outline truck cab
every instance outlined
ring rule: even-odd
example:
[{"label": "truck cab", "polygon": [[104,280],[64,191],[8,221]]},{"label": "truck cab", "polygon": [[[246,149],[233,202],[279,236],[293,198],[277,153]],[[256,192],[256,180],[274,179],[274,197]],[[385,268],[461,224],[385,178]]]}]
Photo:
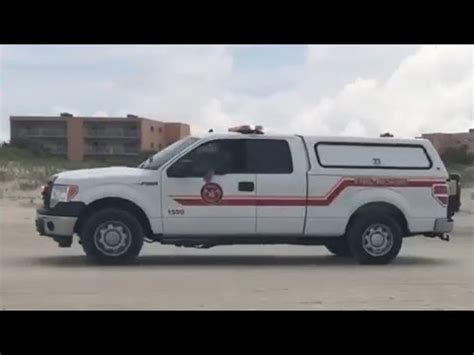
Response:
[{"label": "truck cab", "polygon": [[187,247],[204,248],[233,244],[283,244],[322,245],[337,256],[351,256],[361,263],[387,264],[398,255],[404,237],[420,235],[445,239],[453,227],[452,217],[459,208],[459,177],[450,177],[438,154],[429,141],[420,139],[405,140],[390,138],[322,137],[264,134],[261,127],[242,126],[229,129],[228,133],[183,138],[148,159],[136,168],[116,167],[70,171],[54,175],[43,191],[44,206],[37,211],[36,227],[40,234],[51,237],[62,247],[70,247],[75,234],[89,258],[104,262],[122,262],[131,260],[138,256],[144,241]]}]

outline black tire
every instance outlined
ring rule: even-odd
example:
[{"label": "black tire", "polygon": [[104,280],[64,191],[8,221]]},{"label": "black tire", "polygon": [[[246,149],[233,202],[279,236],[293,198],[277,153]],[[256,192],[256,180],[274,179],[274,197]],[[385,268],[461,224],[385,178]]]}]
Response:
[{"label": "black tire", "polygon": [[333,254],[339,257],[348,257],[352,256],[347,240],[341,238],[325,245],[326,249],[332,253]]},{"label": "black tire", "polygon": [[[124,210],[112,208],[107,208],[98,211],[89,217],[83,225],[80,235],[82,246],[86,254],[91,260],[101,263],[120,263],[129,262],[135,259],[139,254],[143,245],[144,239],[144,234],[143,229],[137,218],[130,213]],[[109,244],[106,244],[107,236],[120,240],[112,246],[112,249],[108,249]]]},{"label": "black tire", "polygon": [[[403,236],[400,224],[395,218],[389,215],[376,213],[369,215],[363,215],[356,218],[349,228],[348,233],[348,241],[349,247],[354,258],[361,264],[386,264],[392,261],[398,254],[401,248]],[[388,237],[377,237],[383,239],[383,247],[378,251],[366,240],[365,235],[370,236],[371,232],[374,236],[380,231]],[[367,239],[372,240],[368,236]]]}]

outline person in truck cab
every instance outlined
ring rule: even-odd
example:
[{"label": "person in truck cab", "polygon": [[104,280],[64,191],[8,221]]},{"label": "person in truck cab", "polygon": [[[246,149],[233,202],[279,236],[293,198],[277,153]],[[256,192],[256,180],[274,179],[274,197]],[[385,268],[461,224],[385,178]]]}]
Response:
[{"label": "person in truck cab", "polygon": [[44,206],[37,211],[36,228],[40,234],[51,237],[62,247],[70,247],[75,234],[87,256],[94,260],[105,262],[126,262],[138,257],[144,241],[188,247],[208,248],[219,245],[242,244],[283,244],[322,245],[337,256],[351,256],[361,264],[386,264],[399,254],[403,238],[418,235],[446,239],[453,226],[453,216],[459,209],[460,193],[459,176],[449,176],[437,152],[428,140],[420,139],[321,137],[293,135],[265,135],[260,127],[242,126],[231,129],[225,134],[210,133],[202,137],[187,137],[167,147],[135,168],[115,167],[69,171],[54,175],[43,190]]}]

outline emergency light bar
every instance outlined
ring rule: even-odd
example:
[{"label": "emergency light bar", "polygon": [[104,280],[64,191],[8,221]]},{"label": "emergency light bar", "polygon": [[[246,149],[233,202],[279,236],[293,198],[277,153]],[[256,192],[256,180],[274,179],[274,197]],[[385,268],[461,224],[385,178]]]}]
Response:
[{"label": "emergency light bar", "polygon": [[245,134],[263,134],[263,127],[260,125],[243,125],[241,126],[233,127],[228,129],[229,132],[235,132]]}]

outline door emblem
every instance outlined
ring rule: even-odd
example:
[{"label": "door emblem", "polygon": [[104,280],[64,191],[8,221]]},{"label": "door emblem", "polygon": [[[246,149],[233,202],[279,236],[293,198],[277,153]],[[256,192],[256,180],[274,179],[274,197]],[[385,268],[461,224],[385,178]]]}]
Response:
[{"label": "door emblem", "polygon": [[221,200],[223,196],[223,192],[221,187],[218,184],[214,183],[207,183],[202,187],[201,192],[201,196],[203,201],[209,204],[216,204]]}]

